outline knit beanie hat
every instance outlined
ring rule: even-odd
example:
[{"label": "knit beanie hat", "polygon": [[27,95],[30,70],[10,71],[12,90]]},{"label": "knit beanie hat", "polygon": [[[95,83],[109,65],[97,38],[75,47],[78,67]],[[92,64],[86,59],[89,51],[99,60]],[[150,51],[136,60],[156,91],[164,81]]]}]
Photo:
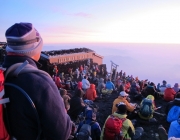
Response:
[{"label": "knit beanie hat", "polygon": [[25,55],[31,57],[37,54],[41,53],[42,48],[43,44],[43,41],[40,35],[36,29],[35,29],[31,23],[16,23],[9,28],[8,28],[5,34],[7,41],[7,45],[6,50],[7,52],[11,52],[13,53]]}]

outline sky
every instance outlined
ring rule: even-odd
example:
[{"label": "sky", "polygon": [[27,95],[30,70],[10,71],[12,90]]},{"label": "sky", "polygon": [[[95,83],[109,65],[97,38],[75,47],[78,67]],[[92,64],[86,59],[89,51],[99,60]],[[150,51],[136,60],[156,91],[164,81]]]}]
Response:
[{"label": "sky", "polygon": [[40,33],[43,38],[45,44],[70,43],[95,43],[99,42],[108,43],[155,43],[176,44],[180,44],[180,0],[151,0],[147,1],[137,0],[85,0],[87,1],[79,0],[74,1],[66,0],[22,0],[0,0],[0,41],[6,41],[4,34],[7,28],[8,28],[15,23],[22,22],[31,22]]},{"label": "sky", "polygon": [[56,0],[0,0],[0,41],[6,41],[5,36],[5,31],[15,23],[24,22],[31,22],[38,31],[42,37],[44,42],[44,46],[43,50],[63,49],[85,47],[95,50],[100,55],[104,56],[103,63],[107,64],[109,70],[110,68],[110,59],[119,65],[118,71],[122,70],[127,72],[128,74],[140,77],[142,79],[148,79],[156,83],[166,80],[173,85],[174,83],[179,81],[180,77],[180,65],[179,61],[180,43],[180,0],[101,0]]}]

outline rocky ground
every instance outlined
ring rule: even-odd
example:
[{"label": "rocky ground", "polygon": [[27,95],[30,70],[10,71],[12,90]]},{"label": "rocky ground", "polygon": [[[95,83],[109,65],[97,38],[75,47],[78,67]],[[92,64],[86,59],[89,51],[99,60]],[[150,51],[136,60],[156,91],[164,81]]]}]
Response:
[{"label": "rocky ground", "polygon": [[[134,118],[135,120],[136,118],[137,122],[135,126],[136,127],[142,126],[145,132],[145,133],[142,138],[142,140],[153,140],[154,138],[154,134],[157,133],[158,127],[159,125],[163,125],[167,131],[169,127],[169,125],[166,121],[166,116],[164,116],[157,114],[154,113],[154,118],[156,118],[157,122],[153,123],[151,122],[145,121],[139,118],[137,114]],[[104,98],[99,100],[94,103],[99,107],[97,115],[97,120],[102,128],[107,117],[111,114],[113,102],[118,96],[118,93],[113,93],[112,95],[105,99]],[[155,100],[155,102],[157,107],[160,106],[162,106],[162,108],[157,110],[156,112],[163,113],[164,115],[164,112],[167,102],[166,102],[161,98],[157,100]],[[140,103],[140,101],[134,101],[132,97],[130,96],[132,104],[133,103],[141,104]]]}]

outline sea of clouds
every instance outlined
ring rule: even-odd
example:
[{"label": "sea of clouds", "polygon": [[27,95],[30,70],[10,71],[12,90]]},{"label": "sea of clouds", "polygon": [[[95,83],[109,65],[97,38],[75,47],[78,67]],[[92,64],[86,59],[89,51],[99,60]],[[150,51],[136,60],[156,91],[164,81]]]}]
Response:
[{"label": "sea of clouds", "polygon": [[154,82],[155,84],[162,83],[163,80],[165,80],[173,86],[174,86],[175,83],[180,83],[180,63],[179,59],[180,45],[170,44],[145,44],[111,43],[98,43],[84,44],[80,43],[82,44],[49,44],[45,45],[43,49],[44,51],[51,50],[69,49],[72,48],[80,48],[84,47],[89,48],[93,50],[100,55],[104,56],[103,61],[103,63],[107,65],[107,70],[110,71],[111,67],[111,62],[109,61],[112,61],[118,65],[118,71],[122,70],[123,72],[125,71],[127,75],[134,75],[132,76],[137,77],[141,80],[143,80],[147,79],[150,81]]}]

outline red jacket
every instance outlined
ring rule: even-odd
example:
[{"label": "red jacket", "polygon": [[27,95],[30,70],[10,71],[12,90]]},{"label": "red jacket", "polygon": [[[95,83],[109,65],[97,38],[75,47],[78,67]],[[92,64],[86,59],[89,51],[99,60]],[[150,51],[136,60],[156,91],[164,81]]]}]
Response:
[{"label": "red jacket", "polygon": [[175,100],[174,99],[176,92],[171,88],[166,88],[164,92],[164,100],[169,101]]},{"label": "red jacket", "polygon": [[87,89],[85,96],[86,99],[94,101],[97,96],[95,88],[95,85],[93,84],[91,84],[89,89]]}]

